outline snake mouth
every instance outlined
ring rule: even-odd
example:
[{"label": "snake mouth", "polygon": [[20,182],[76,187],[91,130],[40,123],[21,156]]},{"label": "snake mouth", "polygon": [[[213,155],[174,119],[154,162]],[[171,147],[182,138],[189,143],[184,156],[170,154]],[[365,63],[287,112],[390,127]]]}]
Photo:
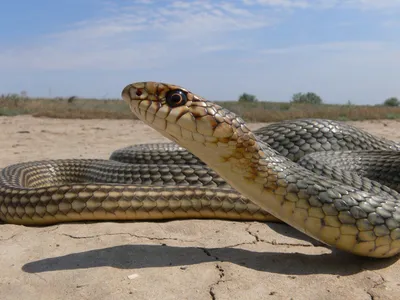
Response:
[{"label": "snake mouth", "polygon": [[129,103],[131,111],[135,114],[140,121],[147,123],[151,127],[156,130],[162,135],[178,144],[182,145],[182,136],[179,136],[179,134],[175,134],[167,129],[168,129],[168,122],[165,118],[161,118],[155,113],[145,110],[141,109],[140,106],[141,101],[131,101],[129,98]]}]

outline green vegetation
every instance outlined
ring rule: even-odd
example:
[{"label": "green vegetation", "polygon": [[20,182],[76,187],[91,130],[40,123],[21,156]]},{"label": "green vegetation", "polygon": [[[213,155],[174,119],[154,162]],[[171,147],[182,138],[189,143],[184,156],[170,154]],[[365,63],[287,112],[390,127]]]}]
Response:
[{"label": "green vegetation", "polygon": [[392,97],[387,99],[386,99],[383,104],[383,105],[392,107],[396,107],[400,106],[400,102],[397,97]]},{"label": "green vegetation", "polygon": [[[355,105],[350,102],[342,105],[338,105],[322,104],[318,105],[306,103],[288,102],[242,101],[225,101],[216,103],[236,113],[247,121],[254,122],[273,122],[290,119],[305,118],[324,118],[336,120],[344,120],[391,119],[400,118],[400,106],[395,107],[391,106]],[[0,96],[0,115],[11,116],[23,114],[28,114],[38,117],[69,118],[92,119],[135,119],[128,106],[124,101],[117,99],[102,100],[92,99],[67,98],[63,99],[59,98],[53,99],[20,97],[16,95],[11,96]]]},{"label": "green vegetation", "polygon": [[244,93],[241,96],[240,94],[238,101],[241,102],[258,102],[258,100],[255,95]]},{"label": "green vegetation", "polygon": [[318,105],[323,103],[323,100],[317,94],[310,92],[309,92],[305,94],[301,93],[297,93],[292,96],[292,103],[298,103],[311,104]]}]

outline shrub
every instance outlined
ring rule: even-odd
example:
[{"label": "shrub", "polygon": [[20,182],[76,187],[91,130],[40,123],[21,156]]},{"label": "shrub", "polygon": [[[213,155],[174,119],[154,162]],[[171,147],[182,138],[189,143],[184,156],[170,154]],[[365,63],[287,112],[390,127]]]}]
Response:
[{"label": "shrub", "polygon": [[74,101],[77,97],[78,96],[72,96],[68,98],[67,102],[69,103],[73,103]]},{"label": "shrub", "polygon": [[255,95],[244,93],[241,96],[240,94],[238,101],[241,102],[258,102],[258,100]]},{"label": "shrub", "polygon": [[394,107],[396,106],[400,106],[400,102],[396,97],[393,97],[386,99],[383,104],[385,106],[390,106]]},{"label": "shrub", "polygon": [[317,94],[310,92],[309,92],[305,94],[301,93],[297,93],[292,96],[292,103],[297,103],[316,104],[322,104],[323,102],[323,100]]}]

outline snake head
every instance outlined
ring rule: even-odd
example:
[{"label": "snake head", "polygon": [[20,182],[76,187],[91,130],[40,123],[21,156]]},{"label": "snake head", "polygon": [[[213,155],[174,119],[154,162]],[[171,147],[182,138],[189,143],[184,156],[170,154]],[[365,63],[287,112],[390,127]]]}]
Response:
[{"label": "snake head", "polygon": [[244,154],[244,150],[252,147],[256,148],[255,136],[248,128],[243,120],[224,108],[197,95],[182,87],[170,84],[154,82],[140,82],[127,85],[122,92],[122,98],[129,104],[132,111],[137,117],[169,139],[184,147],[199,157],[208,164],[215,164],[215,158],[221,159],[230,158],[236,155],[239,160]]}]

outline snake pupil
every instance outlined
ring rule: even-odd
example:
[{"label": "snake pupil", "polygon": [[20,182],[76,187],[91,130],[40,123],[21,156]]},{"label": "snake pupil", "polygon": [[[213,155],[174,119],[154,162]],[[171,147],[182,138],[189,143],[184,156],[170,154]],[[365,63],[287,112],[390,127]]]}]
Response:
[{"label": "snake pupil", "polygon": [[142,91],[138,89],[136,92],[136,94],[137,96],[141,96],[142,95]]},{"label": "snake pupil", "polygon": [[181,90],[173,90],[169,92],[168,92],[166,96],[166,103],[171,107],[175,107],[183,105],[187,102],[187,98],[185,93]]},{"label": "snake pupil", "polygon": [[182,99],[181,95],[177,94],[173,94],[171,97],[171,101],[175,103],[177,103],[181,102]]}]

